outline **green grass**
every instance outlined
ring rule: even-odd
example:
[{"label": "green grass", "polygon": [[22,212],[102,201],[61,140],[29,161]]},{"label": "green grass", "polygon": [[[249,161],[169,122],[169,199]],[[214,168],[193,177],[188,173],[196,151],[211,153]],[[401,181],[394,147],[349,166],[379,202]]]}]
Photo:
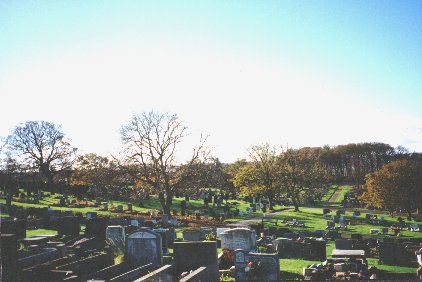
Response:
[{"label": "green grass", "polygon": [[42,229],[37,229],[33,230],[27,230],[26,235],[27,237],[31,237],[41,235],[57,235],[57,231],[56,230]]},{"label": "green grass", "polygon": [[309,265],[316,263],[322,263],[318,261],[317,261],[301,259],[280,259],[280,272],[281,270],[280,276],[281,280],[287,280],[298,279],[302,278],[303,270],[303,268]]},{"label": "green grass", "polygon": [[380,270],[393,273],[410,273],[414,274],[416,271],[416,267],[408,267],[396,266],[380,264],[379,265],[378,258],[368,258],[367,261],[368,261],[368,265],[373,266]]},{"label": "green grass", "polygon": [[[322,219],[322,208],[309,208],[301,207],[299,212],[287,211],[281,214],[276,216],[279,220],[287,219],[285,220],[291,221],[294,219],[304,222],[306,227],[289,227],[290,229],[295,230],[325,230],[326,226],[327,219]],[[364,223],[364,213],[362,213],[357,219],[363,222],[356,225],[349,225],[347,231],[339,231],[344,234],[353,234],[360,233],[364,235],[369,235],[371,229],[381,229],[383,226],[368,224]],[[401,230],[401,237],[405,237],[422,238],[422,232],[413,232],[406,230]],[[385,219],[389,226],[394,223],[397,223],[397,218],[392,218],[387,213],[383,213]],[[345,209],[347,210],[345,218],[348,219],[352,219],[352,210],[356,209]],[[274,224],[266,221],[265,226],[274,226]],[[377,238],[382,238],[384,235],[372,235],[372,237]],[[326,216],[329,218],[331,214],[335,215],[334,211]],[[284,226],[283,222],[278,224],[281,226]],[[377,214],[380,215],[379,211]]]}]

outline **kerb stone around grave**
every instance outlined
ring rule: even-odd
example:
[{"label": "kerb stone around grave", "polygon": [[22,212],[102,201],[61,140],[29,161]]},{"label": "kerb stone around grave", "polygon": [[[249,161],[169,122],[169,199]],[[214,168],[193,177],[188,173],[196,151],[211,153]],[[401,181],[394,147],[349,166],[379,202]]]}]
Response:
[{"label": "kerb stone around grave", "polygon": [[122,226],[108,226],[106,230],[106,239],[110,244],[111,246],[123,251],[125,250],[125,228]]},{"label": "kerb stone around grave", "polygon": [[205,277],[203,281],[219,281],[218,257],[217,252],[217,243],[214,241],[201,241],[199,242],[175,242],[173,248],[174,251],[175,273],[177,275],[183,272],[188,271],[195,270],[200,267],[204,266],[207,267]]},{"label": "kerb stone around grave", "polygon": [[235,262],[235,277],[236,281],[279,281],[280,277],[280,262],[277,254],[252,253],[247,251],[238,249],[234,252]]},{"label": "kerb stone around grave", "polygon": [[128,262],[131,267],[136,267],[144,265],[150,263],[152,263],[154,267],[158,267],[162,265],[163,261],[162,242],[161,236],[155,232],[145,228],[141,228],[141,230],[132,233],[128,236],[127,241],[126,253],[125,258],[127,258]]},{"label": "kerb stone around grave", "polygon": [[248,251],[254,250],[256,247],[256,235],[255,231],[247,228],[235,228],[223,232],[220,234],[221,240],[221,247],[222,249],[226,248],[232,250],[240,249]]}]

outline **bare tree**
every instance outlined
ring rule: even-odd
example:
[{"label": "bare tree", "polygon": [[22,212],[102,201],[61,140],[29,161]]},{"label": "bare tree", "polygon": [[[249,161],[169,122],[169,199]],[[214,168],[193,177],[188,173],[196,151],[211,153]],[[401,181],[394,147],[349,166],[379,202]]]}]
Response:
[{"label": "bare tree", "polygon": [[53,124],[46,121],[29,121],[24,124],[18,125],[13,131],[8,140],[10,147],[29,168],[38,170],[45,178],[48,190],[54,189],[54,179],[56,175],[61,172],[70,169],[74,160],[76,148],[72,148],[62,132],[60,125]]},{"label": "bare tree", "polygon": [[184,170],[188,169],[203,157],[206,157],[206,151],[204,145],[206,138],[201,138],[199,146],[194,148],[192,155],[187,163],[183,165],[177,164],[176,154],[178,146],[186,135],[187,128],[177,115],[163,114],[152,111],[147,113],[146,112],[133,116],[131,121],[121,129],[121,139],[125,146],[124,153],[124,166],[130,174],[147,187],[151,187],[158,194],[160,203],[164,212],[170,216],[173,196],[177,187],[180,187]]}]

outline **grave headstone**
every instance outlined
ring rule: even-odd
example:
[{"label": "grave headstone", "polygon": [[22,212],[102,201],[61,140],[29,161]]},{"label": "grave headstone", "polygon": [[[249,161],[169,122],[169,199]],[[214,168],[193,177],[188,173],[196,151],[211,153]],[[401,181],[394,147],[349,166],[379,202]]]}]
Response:
[{"label": "grave headstone", "polygon": [[133,226],[134,226],[138,227],[139,225],[139,224],[138,220],[134,219],[133,221],[132,219],[130,225]]},{"label": "grave headstone", "polygon": [[125,250],[125,228],[122,226],[108,226],[106,229],[106,239],[110,244],[111,246],[123,251]]},{"label": "grave headstone", "polygon": [[201,240],[205,240],[205,239],[208,234],[212,234],[214,233],[215,235],[215,230],[213,228],[201,227],[200,228],[200,238]]},{"label": "grave headstone", "polygon": [[335,241],[335,247],[336,249],[345,250],[351,250],[352,248],[352,241],[347,239],[338,239],[336,240]]},{"label": "grave headstone", "polygon": [[255,231],[247,228],[233,228],[235,229],[226,230],[220,234],[221,240],[221,246],[223,249],[226,248],[233,250],[240,249],[248,251],[256,249],[256,235]]},{"label": "grave headstone", "polygon": [[351,234],[351,239],[353,240],[362,241],[363,237],[362,234],[358,233],[356,234]]},{"label": "grave headstone", "polygon": [[139,222],[140,226],[144,226],[143,225],[145,222],[145,218],[141,216],[142,217],[137,218],[138,222]]},{"label": "grave headstone", "polygon": [[175,272],[178,273],[194,270],[205,265],[206,269],[206,274],[202,281],[219,281],[218,257],[217,256],[217,245],[215,241],[205,241],[201,242],[174,242],[174,262],[176,270]]},{"label": "grave headstone", "polygon": [[115,212],[123,212],[123,205],[117,205],[115,210],[117,211]]},{"label": "grave headstone", "polygon": [[178,226],[179,224],[177,218],[171,218],[170,220],[170,224],[173,226]]},{"label": "grave headstone", "polygon": [[200,235],[200,230],[196,229],[185,229],[183,232],[183,239],[187,241],[199,241],[201,240]]},{"label": "grave headstone", "polygon": [[160,235],[162,239],[162,244],[163,250],[166,250],[168,248],[172,247],[174,242],[176,238],[176,234],[174,228],[158,228],[152,230]]},{"label": "grave headstone", "polygon": [[88,236],[99,236],[103,238],[105,238],[105,232],[108,225],[108,218],[97,217],[86,221],[85,235]]},{"label": "grave headstone", "polygon": [[133,209],[132,203],[128,203],[127,205],[127,209],[130,213],[131,211],[132,213]]},{"label": "grave headstone", "polygon": [[220,238],[221,233],[226,231],[231,229],[229,228],[221,227],[223,228],[216,228],[216,234],[217,238]]},{"label": "grave headstone", "polygon": [[1,221],[0,225],[1,229],[1,234],[15,234],[18,240],[23,239],[26,237],[26,229],[27,223],[26,219],[11,219],[1,218],[0,221]]},{"label": "grave headstone", "polygon": [[58,235],[60,236],[67,235],[71,236],[76,237],[80,235],[80,221],[78,217],[70,216],[66,216],[57,221],[57,227]]},{"label": "grave headstone", "polygon": [[141,230],[130,234],[127,239],[127,248],[125,258],[127,258],[128,263],[132,268],[150,263],[152,263],[154,267],[158,267],[162,265],[163,261],[162,247],[161,240],[161,236],[157,233],[146,228],[141,228]]},{"label": "grave headstone", "polygon": [[5,281],[16,281],[16,269],[18,256],[17,255],[17,250],[18,246],[17,241],[17,236],[14,234],[6,234],[2,232],[0,239],[0,245],[1,253],[0,251],[1,261],[1,278]]},{"label": "grave headstone", "polygon": [[276,254],[254,253],[249,252],[244,250],[236,250],[234,255],[235,259],[235,277],[236,281],[280,281],[280,260]]},{"label": "grave headstone", "polygon": [[86,219],[89,220],[93,218],[97,217],[97,213],[95,212],[87,212],[86,215]]}]

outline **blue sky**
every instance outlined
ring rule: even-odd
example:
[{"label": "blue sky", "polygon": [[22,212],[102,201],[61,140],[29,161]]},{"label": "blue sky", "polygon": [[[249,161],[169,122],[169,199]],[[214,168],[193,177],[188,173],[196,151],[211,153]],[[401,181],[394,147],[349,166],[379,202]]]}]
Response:
[{"label": "blue sky", "polygon": [[103,154],[119,150],[119,127],[128,121],[133,113],[154,109],[159,111],[176,113],[185,121],[192,133],[182,151],[187,149],[201,131],[210,134],[209,145],[214,148],[214,154],[226,162],[245,157],[247,147],[261,142],[294,147],[346,144],[352,142],[384,142],[395,146],[399,144],[416,151],[422,150],[422,1],[280,1],[0,1],[0,91],[2,108],[0,112],[0,136],[7,136],[13,127],[22,122],[40,119],[62,124],[65,132],[83,152],[97,152]]}]

